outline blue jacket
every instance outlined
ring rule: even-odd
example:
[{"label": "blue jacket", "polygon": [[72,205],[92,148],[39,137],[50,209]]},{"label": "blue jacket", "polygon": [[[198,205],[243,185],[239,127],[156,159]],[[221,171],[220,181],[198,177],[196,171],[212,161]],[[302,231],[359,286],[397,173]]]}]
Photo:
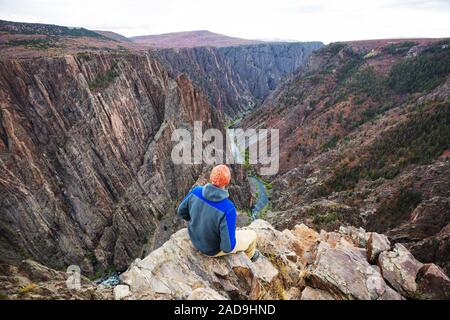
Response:
[{"label": "blue jacket", "polygon": [[227,190],[216,187],[210,183],[203,186],[197,186],[190,192],[186,196],[179,205],[177,209],[177,214],[182,218],[188,222],[188,230],[190,238],[194,246],[201,252],[207,255],[212,256],[221,251],[227,252],[231,252],[234,248],[236,244],[235,234],[236,228],[236,210],[233,202],[228,199],[229,194]]}]

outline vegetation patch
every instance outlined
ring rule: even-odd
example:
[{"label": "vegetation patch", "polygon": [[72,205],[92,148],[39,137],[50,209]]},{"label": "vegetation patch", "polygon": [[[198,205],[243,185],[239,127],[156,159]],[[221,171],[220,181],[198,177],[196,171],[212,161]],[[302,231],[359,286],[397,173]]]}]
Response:
[{"label": "vegetation patch", "polygon": [[108,86],[113,80],[119,76],[118,64],[117,62],[113,62],[112,66],[107,71],[102,74],[99,75],[91,81],[89,83],[89,88],[92,90],[104,88]]},{"label": "vegetation patch", "polygon": [[450,73],[450,49],[448,45],[442,44],[432,46],[420,54],[416,57],[407,59],[396,64],[392,68],[390,73],[388,82],[390,87],[396,92],[401,93],[410,93],[428,91],[433,89],[443,82]]},{"label": "vegetation patch", "polygon": [[411,41],[407,41],[405,42],[398,43],[394,44],[391,44],[383,48],[383,52],[393,55],[401,55],[406,53],[414,46],[418,44],[416,43]]},{"label": "vegetation patch", "polygon": [[337,76],[337,80],[338,84],[349,78],[360,66],[364,61],[364,60],[362,56],[354,52],[350,52],[348,57],[347,57],[346,61],[343,65],[338,71]]},{"label": "vegetation patch", "polygon": [[392,179],[399,173],[401,169],[410,164],[427,164],[440,155],[445,150],[449,148],[450,134],[450,102],[448,102],[417,107],[408,120],[400,124],[385,134],[366,150],[364,157],[339,166],[335,170],[334,178],[328,183],[328,192],[345,190],[353,188],[358,182],[362,178],[373,180],[380,178]]},{"label": "vegetation patch", "polygon": [[386,80],[382,76],[377,74],[372,66],[370,66],[356,72],[352,80],[350,81],[349,86],[350,91],[356,94],[365,94],[375,100],[380,101],[384,97],[387,90],[388,89]]},{"label": "vegetation patch", "polygon": [[337,212],[327,212],[324,214],[315,215],[313,220],[314,224],[319,225],[323,225],[327,226],[331,224],[333,224],[339,220],[339,217]]},{"label": "vegetation patch", "polygon": [[85,255],[85,259],[86,258],[90,261],[93,266],[95,266],[98,262],[97,258],[95,254],[96,253],[90,252]]},{"label": "vegetation patch", "polygon": [[407,220],[410,216],[411,213],[422,200],[422,195],[418,192],[409,188],[402,188],[396,196],[391,199],[386,199],[381,203],[376,215],[373,217],[369,218],[368,224],[375,230],[379,232],[384,232],[396,225],[400,221]]},{"label": "vegetation patch", "polygon": [[7,43],[8,46],[23,46],[30,49],[45,50],[51,48],[57,47],[57,46],[54,41],[48,38],[37,38],[35,39],[19,39],[9,40]]},{"label": "vegetation patch", "polygon": [[326,151],[332,149],[336,146],[338,141],[339,141],[340,137],[338,136],[333,136],[332,138],[327,141],[327,142],[322,145],[321,149],[322,151]]},{"label": "vegetation patch", "polygon": [[332,43],[327,46],[323,47],[325,48],[320,49],[320,51],[327,53],[333,56],[335,55],[346,46],[344,43],[336,42],[337,43]]},{"label": "vegetation patch", "polygon": [[32,257],[28,251],[23,247],[18,247],[20,248],[17,248],[18,253],[25,259],[31,259]]},{"label": "vegetation patch", "polygon": [[22,296],[35,290],[38,286],[34,283],[31,283],[23,287],[18,290],[18,295],[21,296]]},{"label": "vegetation patch", "polygon": [[6,21],[1,20],[0,23],[0,31],[15,34],[43,34],[57,36],[62,36],[83,37],[81,36],[105,39],[111,40],[110,39],[100,34],[90,30],[83,28],[77,28],[54,25],[48,24],[30,23],[26,23]]},{"label": "vegetation patch", "polygon": [[269,191],[273,189],[273,186],[271,182],[266,181],[262,179],[260,179],[262,182],[266,190]]}]

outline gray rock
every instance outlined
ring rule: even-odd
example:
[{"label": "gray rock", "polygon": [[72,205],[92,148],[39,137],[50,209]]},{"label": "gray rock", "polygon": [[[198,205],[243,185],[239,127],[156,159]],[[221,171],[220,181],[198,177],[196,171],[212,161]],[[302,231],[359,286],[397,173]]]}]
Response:
[{"label": "gray rock", "polygon": [[114,287],[113,291],[115,300],[121,300],[131,296],[131,292],[128,285],[118,285]]},{"label": "gray rock", "polygon": [[397,243],[394,247],[392,251],[381,252],[378,258],[378,263],[384,279],[386,279],[393,287],[395,289],[403,295],[409,297],[414,297],[417,290],[416,278],[419,270],[422,268],[423,264],[416,260],[410,252],[402,245]]},{"label": "gray rock", "polygon": [[385,235],[379,234],[374,232],[370,232],[369,235],[366,245],[367,255],[367,259],[372,263],[376,263],[378,257],[381,252],[387,251],[391,249],[390,241],[388,239]]},{"label": "gray rock", "polygon": [[416,280],[418,288],[417,292],[416,297],[421,299],[444,300],[450,300],[450,279],[446,275],[441,268],[434,264],[425,264],[419,271],[418,275]]},{"label": "gray rock", "polygon": [[[333,248],[328,244],[324,243],[320,243],[316,260],[310,268],[307,282],[313,287],[328,291],[334,298],[339,299],[375,300],[384,298],[388,289],[387,285],[380,274],[367,262],[366,258],[359,249],[352,246],[339,245]],[[392,294],[391,299],[401,299],[401,295]]]}]

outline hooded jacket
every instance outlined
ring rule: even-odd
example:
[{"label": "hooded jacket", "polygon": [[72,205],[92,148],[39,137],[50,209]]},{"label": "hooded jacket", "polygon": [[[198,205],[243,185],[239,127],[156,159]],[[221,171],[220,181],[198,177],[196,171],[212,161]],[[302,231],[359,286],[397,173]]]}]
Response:
[{"label": "hooded jacket", "polygon": [[212,256],[222,251],[227,253],[232,251],[236,244],[235,234],[236,228],[236,210],[233,202],[228,199],[229,194],[226,189],[219,188],[211,184],[207,184],[204,186],[198,186],[188,193],[179,205],[177,209],[177,214],[182,218],[188,222],[188,230],[190,238],[194,246],[201,252],[207,255]]}]

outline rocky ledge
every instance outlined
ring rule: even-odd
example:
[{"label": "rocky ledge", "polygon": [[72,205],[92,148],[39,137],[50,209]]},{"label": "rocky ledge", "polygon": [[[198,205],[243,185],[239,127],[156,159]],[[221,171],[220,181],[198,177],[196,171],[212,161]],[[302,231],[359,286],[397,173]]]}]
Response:
[{"label": "rocky ledge", "polygon": [[18,299],[23,300],[105,300],[113,298],[112,288],[107,286],[97,285],[84,276],[80,276],[75,278],[73,274],[55,270],[42,265],[37,262],[28,259],[21,262],[18,266],[14,266],[5,264],[0,264],[0,300],[14,300]]},{"label": "rocky ledge", "polygon": [[257,220],[246,228],[257,231],[258,239],[258,248],[263,255],[253,264],[244,253],[240,253],[220,258],[210,258],[201,254],[191,245],[186,228],[179,230],[162,246],[143,259],[136,259],[124,273],[120,276],[122,283],[114,288],[115,299],[300,299],[304,300],[333,299],[395,300],[410,299],[450,299],[450,280],[440,268],[433,264],[422,264],[403,246],[399,244],[392,246],[386,236],[351,227],[341,227],[337,232],[317,232],[304,225],[296,225],[292,230],[276,231],[267,221]]}]

